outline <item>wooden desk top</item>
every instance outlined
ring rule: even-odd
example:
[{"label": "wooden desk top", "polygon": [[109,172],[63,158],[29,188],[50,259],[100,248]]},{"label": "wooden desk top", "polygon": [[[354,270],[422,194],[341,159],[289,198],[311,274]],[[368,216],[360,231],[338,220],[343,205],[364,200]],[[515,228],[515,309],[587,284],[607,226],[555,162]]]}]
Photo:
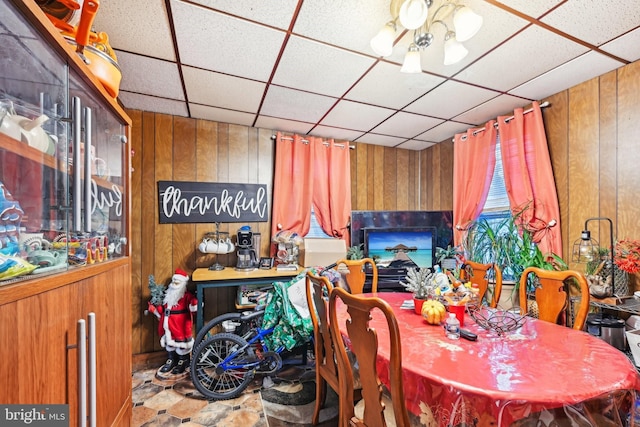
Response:
[{"label": "wooden desk top", "polygon": [[233,267],[227,267],[222,270],[217,271],[206,268],[197,268],[192,275],[192,280],[195,282],[202,282],[238,280],[257,279],[266,278],[291,277],[295,276],[303,271],[304,267],[299,267],[297,271],[278,271],[275,267],[267,270],[257,268],[251,271],[241,271],[237,270]]}]

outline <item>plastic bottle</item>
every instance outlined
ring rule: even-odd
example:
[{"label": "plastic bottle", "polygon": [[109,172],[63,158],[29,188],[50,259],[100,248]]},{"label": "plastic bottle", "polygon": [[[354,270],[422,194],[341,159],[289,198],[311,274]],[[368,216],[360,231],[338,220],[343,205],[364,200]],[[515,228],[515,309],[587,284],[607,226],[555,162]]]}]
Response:
[{"label": "plastic bottle", "polygon": [[449,313],[449,317],[447,318],[445,326],[445,330],[447,338],[456,340],[460,338],[460,323],[456,317],[455,313]]}]

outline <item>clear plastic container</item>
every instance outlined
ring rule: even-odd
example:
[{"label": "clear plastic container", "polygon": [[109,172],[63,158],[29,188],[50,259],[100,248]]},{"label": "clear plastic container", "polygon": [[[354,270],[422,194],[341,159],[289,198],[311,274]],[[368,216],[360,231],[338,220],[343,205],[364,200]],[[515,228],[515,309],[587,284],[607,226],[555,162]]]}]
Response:
[{"label": "clear plastic container", "polygon": [[447,338],[456,340],[460,338],[460,322],[456,317],[455,313],[449,313],[449,316],[446,321],[445,326],[445,331]]}]

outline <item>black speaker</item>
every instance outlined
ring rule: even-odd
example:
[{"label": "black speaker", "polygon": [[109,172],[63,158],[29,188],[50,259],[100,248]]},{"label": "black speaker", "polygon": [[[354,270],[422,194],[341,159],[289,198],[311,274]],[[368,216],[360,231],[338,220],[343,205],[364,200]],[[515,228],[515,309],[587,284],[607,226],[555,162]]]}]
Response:
[{"label": "black speaker", "polygon": [[238,231],[237,238],[237,245],[241,247],[245,247],[247,248],[252,247],[253,243],[253,233],[250,231],[246,231],[240,230],[242,231]]}]

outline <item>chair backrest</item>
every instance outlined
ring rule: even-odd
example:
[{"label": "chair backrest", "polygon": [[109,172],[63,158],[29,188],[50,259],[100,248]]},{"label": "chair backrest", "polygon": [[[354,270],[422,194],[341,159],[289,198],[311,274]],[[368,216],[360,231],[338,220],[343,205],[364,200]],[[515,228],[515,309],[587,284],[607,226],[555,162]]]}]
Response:
[{"label": "chair backrest", "polygon": [[373,259],[369,258],[365,258],[357,260],[342,259],[336,262],[336,269],[340,269],[341,265],[347,266],[349,273],[344,275],[345,282],[349,287],[351,294],[359,294],[363,293],[366,279],[366,274],[365,270],[368,265],[372,271],[372,277],[371,292],[377,292],[378,276],[378,272],[377,267]]},{"label": "chair backrest", "polygon": [[376,330],[369,327],[372,310],[380,310],[386,319],[389,331],[390,347],[389,375],[392,406],[397,427],[409,427],[409,418],[405,405],[402,376],[401,343],[397,321],[392,308],[381,298],[350,294],[343,289],[335,287],[331,292],[329,301],[330,329],[334,339],[342,337],[336,311],[336,304],[339,298],[343,302],[350,319],[346,321],[346,328],[352,351],[357,360],[362,389],[361,393],[364,401],[364,414],[362,419],[356,418],[353,403],[353,375],[345,348],[341,346],[336,348],[339,377],[339,388],[340,409],[343,414],[342,418],[347,424],[371,427],[386,426],[382,401],[383,388],[377,369],[378,339]]},{"label": "chair backrest", "polygon": [[490,281],[488,271],[493,270],[494,272],[494,282],[493,289],[491,293],[491,298],[487,298],[490,307],[493,308],[497,307],[501,294],[502,286],[502,273],[500,268],[496,265],[492,263],[484,264],[467,260],[464,264],[468,267],[465,270],[469,276],[464,279],[478,285],[479,291],[478,299],[481,304],[487,293]]},{"label": "chair backrest", "polygon": [[331,386],[336,391],[338,387],[338,371],[335,359],[333,342],[329,328],[328,299],[333,286],[327,277],[314,275],[311,271],[308,271],[306,277],[306,295],[314,332],[314,348],[316,368],[321,375]]},{"label": "chair backrest", "polygon": [[[533,295],[537,304],[538,318],[547,321],[567,326],[571,326],[569,314],[573,307],[571,303],[569,289],[570,283],[568,279],[575,280],[579,288],[581,297],[578,309],[573,320],[573,329],[582,330],[584,326],[589,308],[589,301],[590,297],[587,282],[582,273],[573,270],[551,271],[529,266],[522,274],[519,285],[519,301],[521,310],[526,314],[529,309],[528,295]],[[528,277],[534,274],[535,291],[528,292],[527,287]]]}]

